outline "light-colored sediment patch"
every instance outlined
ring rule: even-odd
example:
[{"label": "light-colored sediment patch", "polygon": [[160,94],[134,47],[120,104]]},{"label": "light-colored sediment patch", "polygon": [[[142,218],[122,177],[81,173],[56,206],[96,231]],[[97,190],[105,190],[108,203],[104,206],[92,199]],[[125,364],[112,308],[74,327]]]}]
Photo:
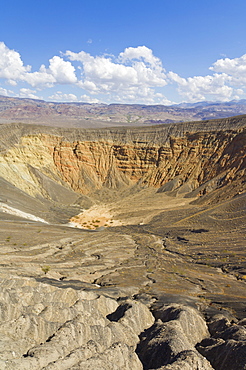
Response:
[{"label": "light-colored sediment patch", "polygon": [[115,214],[116,213],[111,210],[109,206],[103,205],[95,205],[90,208],[91,209],[86,210],[70,219],[69,226],[86,229],[90,229],[94,230],[99,228],[100,227],[117,226],[121,225],[124,223],[119,220],[114,219]]},{"label": "light-colored sediment patch", "polygon": [[191,202],[194,198],[171,197],[161,193],[156,193],[156,189],[145,189],[138,193],[122,199],[116,202],[108,204],[97,204],[70,219],[69,226],[74,227],[94,230],[103,227],[108,227],[124,225],[137,224],[142,225],[151,221],[152,218],[167,209],[174,208],[179,208],[185,206]]},{"label": "light-colored sediment patch", "polygon": [[33,221],[40,222],[48,224],[48,222],[41,218],[36,216],[19,210],[15,208],[9,206],[4,203],[0,203],[0,211],[6,213],[19,217],[27,219]]}]

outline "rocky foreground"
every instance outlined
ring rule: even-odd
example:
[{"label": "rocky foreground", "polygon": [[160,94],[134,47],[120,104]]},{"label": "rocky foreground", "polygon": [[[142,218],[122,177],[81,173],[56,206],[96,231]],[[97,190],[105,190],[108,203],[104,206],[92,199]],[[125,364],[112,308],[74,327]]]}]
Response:
[{"label": "rocky foreground", "polygon": [[246,274],[245,227],[246,223],[245,132],[246,118],[242,116],[223,120],[180,124],[137,129],[76,130],[17,124],[0,126],[0,266],[0,369],[38,369],[103,369],[238,370],[246,370]]},{"label": "rocky foreground", "polygon": [[[15,278],[10,279],[1,279],[1,358],[0,363],[1,369],[37,370],[42,369],[52,370],[71,369],[124,369],[128,370],[143,369],[174,369],[178,370],[203,369],[246,369],[246,319],[239,321],[234,317],[219,314],[212,317],[207,324],[204,318],[197,309],[190,306],[179,304],[167,304],[151,310],[139,300],[133,300],[122,297],[117,300],[112,298],[110,292],[101,294],[98,288],[77,290],[70,288],[63,289],[40,283],[30,278]],[[120,294],[115,291],[114,295]]]}]

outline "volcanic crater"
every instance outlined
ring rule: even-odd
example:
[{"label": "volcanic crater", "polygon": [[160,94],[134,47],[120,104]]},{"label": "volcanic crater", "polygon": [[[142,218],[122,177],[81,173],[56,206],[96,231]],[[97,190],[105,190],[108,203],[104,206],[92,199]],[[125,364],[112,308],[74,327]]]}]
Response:
[{"label": "volcanic crater", "polygon": [[[1,289],[2,323],[0,368],[5,369],[218,369],[245,369],[246,254],[245,249],[245,175],[246,115],[224,119],[133,128],[71,129],[14,123],[0,125],[1,242]],[[224,360],[218,360],[219,350],[227,359],[226,366]]]}]

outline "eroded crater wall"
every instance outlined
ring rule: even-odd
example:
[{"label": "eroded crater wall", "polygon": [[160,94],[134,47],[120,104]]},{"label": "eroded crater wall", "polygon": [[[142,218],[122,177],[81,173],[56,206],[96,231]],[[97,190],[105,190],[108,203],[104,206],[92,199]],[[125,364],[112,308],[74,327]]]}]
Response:
[{"label": "eroded crater wall", "polygon": [[145,186],[152,186],[159,188],[172,181],[163,191],[172,191],[183,186],[183,192],[190,192],[205,183],[219,176],[216,187],[221,187],[235,180],[242,182],[245,175],[245,149],[246,137],[244,129],[213,132],[186,133],[181,137],[170,136],[162,144],[138,140],[130,140],[126,142],[114,141],[102,137],[96,140],[69,140],[60,136],[42,133],[35,135],[22,136],[20,142],[1,154],[0,162],[1,176],[19,188],[32,195],[41,194],[45,196],[39,176],[35,173],[34,168],[54,181],[75,191],[86,195],[95,189],[99,189],[103,186],[116,189],[126,186],[130,186],[140,182]]}]

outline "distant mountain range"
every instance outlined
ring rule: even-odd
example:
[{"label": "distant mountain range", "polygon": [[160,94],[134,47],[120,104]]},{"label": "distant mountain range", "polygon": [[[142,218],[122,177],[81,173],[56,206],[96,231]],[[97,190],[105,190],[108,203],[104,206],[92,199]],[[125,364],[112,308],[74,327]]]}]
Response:
[{"label": "distant mountain range", "polygon": [[28,99],[0,96],[0,123],[20,122],[34,124],[40,124],[64,127],[96,127],[125,126],[136,126],[191,121],[196,121],[230,117],[243,114],[246,114],[246,99],[227,102],[209,102],[183,103],[171,106],[157,105],[123,104],[98,104],[78,103],[74,102],[68,103],[47,102],[43,100]]}]

